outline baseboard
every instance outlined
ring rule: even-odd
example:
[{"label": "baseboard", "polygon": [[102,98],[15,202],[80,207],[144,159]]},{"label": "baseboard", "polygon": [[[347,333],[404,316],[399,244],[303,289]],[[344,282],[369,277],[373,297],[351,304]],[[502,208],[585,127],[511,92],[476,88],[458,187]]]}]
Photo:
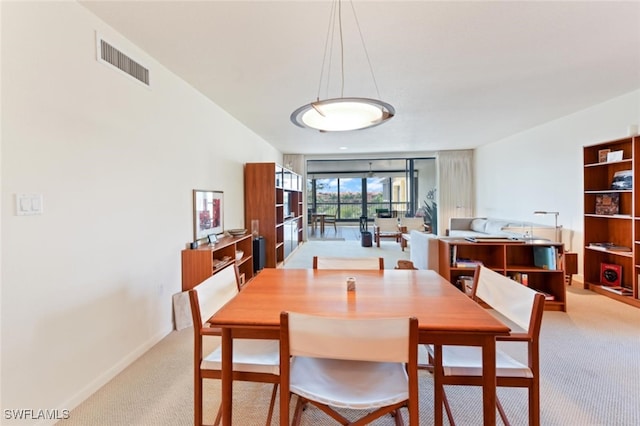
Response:
[{"label": "baseboard", "polygon": [[[119,374],[140,357],[173,331],[173,324],[167,324],[162,330],[145,342],[136,348],[112,367],[97,377],[77,393],[65,402],[57,409],[57,413],[63,413],[63,410],[72,410],[78,406],[111,380]],[[44,419],[35,423],[35,425],[42,426],[49,426],[53,425],[61,419]]]}]

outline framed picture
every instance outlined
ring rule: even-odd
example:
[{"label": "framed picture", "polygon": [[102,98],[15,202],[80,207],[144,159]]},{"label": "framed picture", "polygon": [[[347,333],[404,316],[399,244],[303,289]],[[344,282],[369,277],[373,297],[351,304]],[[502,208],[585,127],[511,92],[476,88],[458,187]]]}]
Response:
[{"label": "framed picture", "polygon": [[621,150],[617,151],[612,151],[608,153],[607,154],[607,162],[620,161],[623,159],[623,151]]},{"label": "framed picture", "polygon": [[598,215],[613,215],[619,213],[619,193],[604,193],[596,195],[595,213]]},{"label": "framed picture", "polygon": [[198,240],[206,238],[212,234],[214,235],[223,233],[223,191],[199,190],[193,190],[194,231],[194,240]]},{"label": "framed picture", "polygon": [[612,150],[608,149],[600,149],[602,150],[598,150],[598,154],[599,160],[600,163],[607,162],[607,157],[608,153]]}]

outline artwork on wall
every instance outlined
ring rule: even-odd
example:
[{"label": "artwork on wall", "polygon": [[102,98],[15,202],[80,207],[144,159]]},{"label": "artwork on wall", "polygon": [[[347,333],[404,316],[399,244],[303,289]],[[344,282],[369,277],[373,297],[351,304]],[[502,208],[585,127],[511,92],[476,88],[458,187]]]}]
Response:
[{"label": "artwork on wall", "polygon": [[199,190],[193,190],[194,231],[194,240],[206,238],[212,234],[214,235],[223,233],[223,191]]}]

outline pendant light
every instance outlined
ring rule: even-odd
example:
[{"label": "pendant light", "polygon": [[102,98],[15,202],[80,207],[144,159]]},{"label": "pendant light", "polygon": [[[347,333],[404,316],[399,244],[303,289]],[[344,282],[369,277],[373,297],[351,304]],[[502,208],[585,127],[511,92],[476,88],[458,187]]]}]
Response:
[{"label": "pendant light", "polygon": [[[342,0],[335,0],[332,6],[319,85],[317,100],[296,109],[291,115],[291,121],[299,127],[315,129],[324,132],[358,130],[376,126],[385,122],[395,115],[395,109],[389,103],[376,99],[361,97],[344,97],[344,50],[342,20]],[[330,35],[337,30],[340,53],[341,79],[341,86],[340,97],[320,100],[320,92],[323,86],[323,77],[328,56],[330,60],[332,50],[329,46]],[[362,44],[376,90],[378,93],[378,88],[352,1],[350,1],[351,6]],[[325,84],[328,92],[329,71],[327,66],[327,80]]]}]

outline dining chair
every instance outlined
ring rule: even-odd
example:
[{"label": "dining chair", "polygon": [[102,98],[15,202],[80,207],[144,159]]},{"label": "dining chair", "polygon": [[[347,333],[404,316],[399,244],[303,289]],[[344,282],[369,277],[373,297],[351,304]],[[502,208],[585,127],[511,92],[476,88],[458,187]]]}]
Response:
[{"label": "dining chair", "polygon": [[368,270],[375,269],[384,270],[384,257],[343,257],[321,256],[313,256],[313,269],[337,269]]},{"label": "dining chair", "polygon": [[[190,303],[194,327],[194,424],[198,426],[203,425],[203,380],[208,379],[221,379],[221,358],[222,352],[220,344],[213,352],[205,355],[204,348],[205,339],[214,336],[220,336],[220,330],[208,327],[208,320],[220,308],[239,293],[239,283],[237,267],[233,264],[211,276],[206,280],[189,291]],[[233,380],[274,384],[266,424],[271,423],[277,390],[279,382],[279,344],[277,340],[245,339],[233,339]],[[221,411],[219,407],[214,425],[220,424]]]},{"label": "dining chair", "polygon": [[338,233],[337,232],[337,224],[336,215],[326,214],[324,218],[325,224],[326,225],[333,225],[334,229],[334,232]]},{"label": "dining chair", "polygon": [[[529,425],[536,426],[540,423],[539,385],[539,337],[545,301],[544,295],[486,267],[480,265],[476,268],[471,295],[475,300],[492,308],[494,314],[513,329],[508,336],[497,336],[497,341],[510,342],[516,344],[526,345],[527,361],[522,362],[512,357],[502,350],[496,349],[496,383],[498,387],[520,387],[528,389]],[[435,392],[442,392],[444,406],[451,425],[455,425],[450,406],[445,394],[444,385],[482,385],[482,348],[469,346],[441,346],[437,348],[432,345],[427,345],[430,363],[434,369],[434,382]],[[508,419],[500,401],[496,398],[497,409],[504,424],[509,425]]]},{"label": "dining chair", "polygon": [[393,238],[396,242],[400,242],[401,234],[400,229],[398,225],[398,220],[395,218],[390,218],[376,217],[374,220],[374,240],[376,243],[377,247],[380,247],[380,242],[381,238]]},{"label": "dining chair", "polygon": [[397,266],[393,269],[403,269],[416,270],[419,268],[416,268],[413,262],[409,260],[402,260],[402,259],[397,261]]},{"label": "dining chair", "polygon": [[[393,414],[397,426],[404,423],[399,409],[408,407],[410,425],[418,425],[418,378],[417,374],[418,322],[416,318],[374,318],[360,319],[319,316],[284,311],[281,315],[280,339],[281,373],[280,425],[289,425],[290,401],[292,395],[298,396],[293,418],[293,424],[300,424],[303,407],[309,402],[343,425],[364,425],[386,414]],[[367,412],[354,423],[346,418],[344,408]]]}]

